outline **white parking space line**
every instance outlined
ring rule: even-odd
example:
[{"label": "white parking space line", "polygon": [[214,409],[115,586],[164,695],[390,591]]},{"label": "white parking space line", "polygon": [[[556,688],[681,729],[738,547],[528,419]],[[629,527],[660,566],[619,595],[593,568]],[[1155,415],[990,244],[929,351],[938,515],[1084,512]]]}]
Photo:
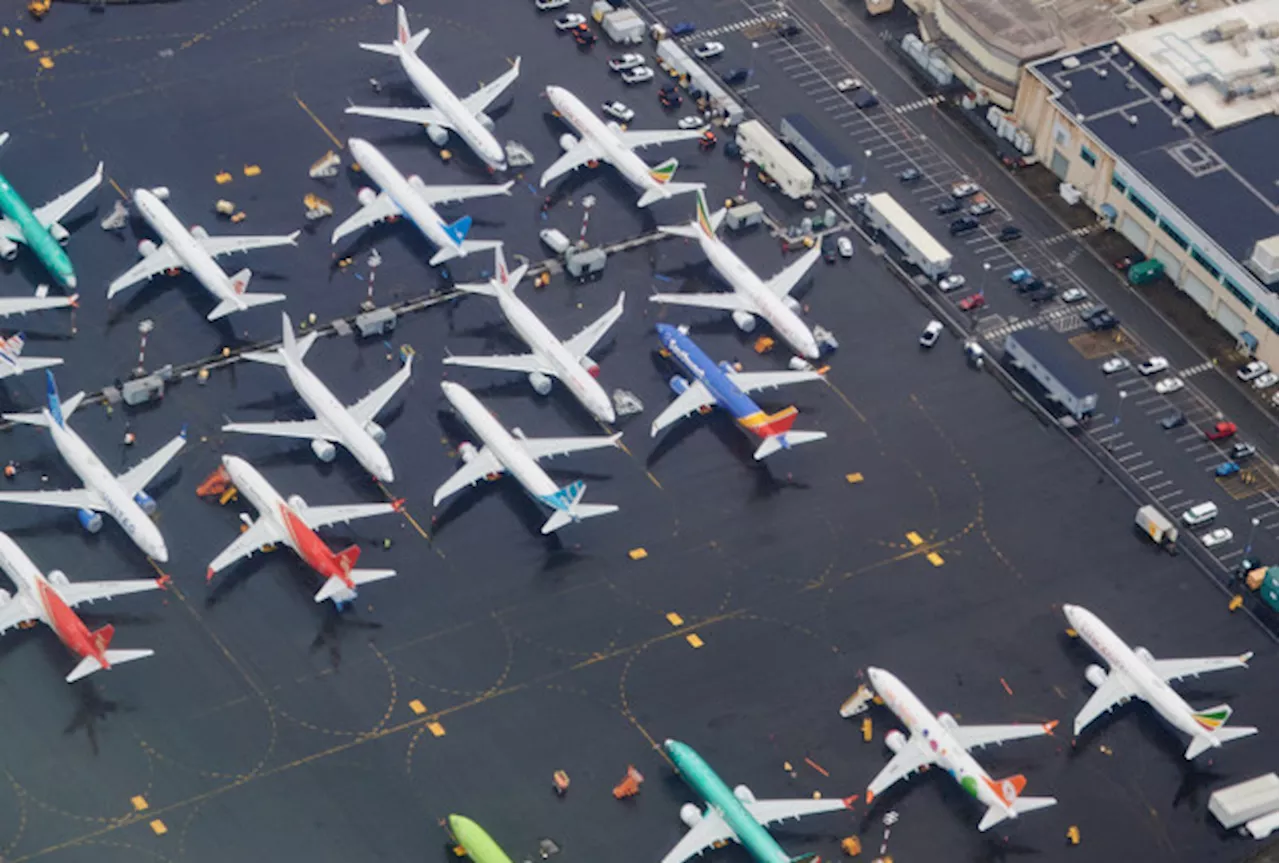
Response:
[{"label": "white parking space line", "polygon": [[[1138,470],[1142,470],[1154,464],[1154,461],[1149,460],[1140,464],[1131,465],[1126,468],[1131,474],[1136,474]],[[1155,473],[1137,477],[1139,482],[1147,478],[1160,475],[1161,471],[1156,471]]]},{"label": "white parking space line", "polygon": [[1184,493],[1181,489],[1156,497],[1157,502],[1162,502],[1174,498],[1181,497]]},{"label": "white parking space line", "polygon": [[1231,552],[1218,556],[1218,560],[1223,563],[1236,557],[1243,554],[1243,549],[1238,549]]},{"label": "white parking space line", "polygon": [[[1138,458],[1143,455],[1143,451],[1138,451],[1129,454],[1119,458],[1118,461],[1122,464],[1131,459]],[[1151,462],[1146,463],[1150,464]]]},{"label": "white parking space line", "polygon": [[1109,447],[1112,453],[1114,453],[1122,449],[1133,446],[1133,442],[1126,441]]},{"label": "white parking space line", "polygon": [[1198,463],[1213,459],[1221,460],[1223,457],[1221,453],[1216,451],[1200,456],[1195,459],[1197,463]]},{"label": "white parking space line", "polygon": [[1198,432],[1192,432],[1192,433],[1184,435],[1175,439],[1175,442],[1180,444],[1195,439],[1200,438],[1201,434]]},{"label": "white parking space line", "polygon": [[1250,505],[1246,508],[1250,510],[1265,507],[1271,507],[1276,505],[1276,502],[1271,500],[1265,500]]},{"label": "white parking space line", "polygon": [[1190,454],[1206,448],[1208,444],[1203,442],[1193,446],[1184,448],[1184,453]]},{"label": "white parking space line", "polygon": [[[1167,480],[1160,483],[1148,487],[1148,492],[1153,492],[1172,485],[1172,480]],[[1149,475],[1152,476],[1157,475],[1163,472],[1157,472],[1157,474]]]}]

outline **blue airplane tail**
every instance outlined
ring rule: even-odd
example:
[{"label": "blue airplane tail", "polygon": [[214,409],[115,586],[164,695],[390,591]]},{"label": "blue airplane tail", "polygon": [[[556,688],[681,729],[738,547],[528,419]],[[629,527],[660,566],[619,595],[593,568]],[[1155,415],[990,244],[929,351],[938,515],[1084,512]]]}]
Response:
[{"label": "blue airplane tail", "polygon": [[558,511],[568,510],[582,498],[585,490],[585,481],[577,480],[561,488],[555,492],[543,498],[544,502],[549,506]]},{"label": "blue airplane tail", "polygon": [[55,423],[60,427],[65,426],[61,402],[58,393],[54,376],[51,371],[46,371],[47,381],[47,394],[49,411]]},{"label": "blue airplane tail", "polygon": [[457,243],[461,243],[466,237],[472,224],[472,218],[469,216],[464,216],[453,223],[443,226],[446,233]]}]

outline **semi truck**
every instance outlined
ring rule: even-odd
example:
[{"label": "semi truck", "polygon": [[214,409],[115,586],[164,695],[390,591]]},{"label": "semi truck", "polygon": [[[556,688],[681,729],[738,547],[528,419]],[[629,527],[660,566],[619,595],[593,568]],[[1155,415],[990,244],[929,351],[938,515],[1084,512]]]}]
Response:
[{"label": "semi truck", "polygon": [[1175,525],[1168,519],[1153,505],[1148,505],[1138,508],[1134,524],[1156,543],[1166,547],[1172,547],[1177,541],[1178,531]]},{"label": "semi truck", "polygon": [[775,181],[786,196],[793,199],[802,199],[812,194],[814,185],[814,174],[759,121],[751,120],[740,124],[737,129],[735,139],[744,159],[757,165]]}]

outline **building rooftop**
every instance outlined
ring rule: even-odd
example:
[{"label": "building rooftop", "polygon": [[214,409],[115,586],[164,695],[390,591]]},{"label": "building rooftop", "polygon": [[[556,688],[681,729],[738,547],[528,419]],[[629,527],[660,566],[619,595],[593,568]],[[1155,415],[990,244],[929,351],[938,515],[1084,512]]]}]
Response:
[{"label": "building rooftop", "polygon": [[798,113],[786,114],[782,119],[800,135],[835,168],[851,165],[852,161],[843,148],[834,142],[818,128],[807,116]]},{"label": "building rooftop", "polygon": [[1053,21],[1041,13],[1039,6],[1031,0],[938,0],[941,5],[972,32],[993,47],[1021,61],[1027,61],[1060,51],[1066,46],[1056,33]]},{"label": "building rooftop", "polygon": [[1090,395],[1096,395],[1098,375],[1095,366],[1085,359],[1083,355],[1059,334],[1045,329],[1029,328],[1009,333],[1005,341],[1015,341],[1032,354],[1039,363],[1048,370],[1065,389],[1081,401]]}]

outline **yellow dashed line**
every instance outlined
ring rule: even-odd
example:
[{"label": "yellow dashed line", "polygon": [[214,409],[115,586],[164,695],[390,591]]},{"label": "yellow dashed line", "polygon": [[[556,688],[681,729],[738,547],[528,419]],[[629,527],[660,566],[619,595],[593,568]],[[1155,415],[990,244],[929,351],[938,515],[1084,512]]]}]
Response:
[{"label": "yellow dashed line", "polygon": [[345,146],[329,129],[307,105],[300,99],[297,94],[294,94],[295,101],[332,142],[340,149],[345,149]]}]

